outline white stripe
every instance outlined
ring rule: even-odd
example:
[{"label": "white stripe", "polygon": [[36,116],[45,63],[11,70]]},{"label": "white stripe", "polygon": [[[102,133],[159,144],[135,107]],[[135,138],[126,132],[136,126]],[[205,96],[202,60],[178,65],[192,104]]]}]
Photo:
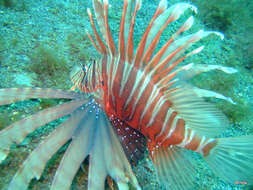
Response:
[{"label": "white stripe", "polygon": [[[110,84],[114,83],[115,77],[117,73],[118,72],[120,71],[118,71],[120,58],[119,55],[115,60],[113,64],[108,63],[111,65],[110,69],[109,67],[110,70],[107,72],[110,73],[111,68],[112,67],[113,71],[112,69],[112,75],[111,79]],[[112,85],[110,85],[111,90],[112,92]],[[107,76],[111,77],[109,75]]]},{"label": "white stripe", "polygon": [[102,73],[102,59],[100,59],[97,63],[99,72],[100,76],[99,74],[99,79],[102,80],[103,80]]},{"label": "white stripe", "polygon": [[196,150],[195,151],[200,153],[200,150],[202,153],[202,148],[204,143],[205,145],[204,141],[205,143],[206,138],[204,135],[201,139],[201,140]]},{"label": "white stripe", "polygon": [[170,127],[171,126],[167,126],[167,124],[169,120],[169,119],[174,111],[172,108],[169,108],[167,111],[167,113],[164,121],[163,124],[162,128],[160,132],[157,136],[159,136],[163,134],[166,128],[166,127]]},{"label": "white stripe", "polygon": [[120,86],[120,91],[119,96],[122,96],[123,91],[126,84],[128,80],[129,76],[130,73],[134,65],[133,64],[129,64],[126,62],[125,61],[124,66],[122,80]]},{"label": "white stripe", "polygon": [[177,126],[176,124],[177,124],[178,119],[179,119],[181,118],[177,115],[174,119],[172,123],[171,128],[167,136],[164,140],[165,140],[171,137],[172,134],[175,130]]},{"label": "white stripe", "polygon": [[160,110],[161,107],[166,100],[165,100],[161,97],[156,103],[156,104],[152,112],[151,118],[150,119],[146,127],[149,127],[153,124],[154,120],[154,119]]},{"label": "white stripe", "polygon": [[141,121],[146,113],[148,109],[155,99],[159,94],[159,90],[158,92],[156,85],[154,85],[153,89],[149,98],[147,101],[146,105],[141,115],[140,120]]},{"label": "white stripe", "polygon": [[[189,144],[191,142],[195,135],[195,131],[191,130],[190,137],[187,141],[186,140],[185,146]],[[189,130],[190,130],[190,128],[186,129]]]},{"label": "white stripe", "polygon": [[188,135],[189,131],[187,126],[185,126],[185,132],[183,141],[179,144],[176,145],[180,147],[185,147],[185,145],[189,143],[192,137],[191,138],[192,134],[192,132],[188,138]]},{"label": "white stripe", "polygon": [[[112,71],[112,76],[108,75],[108,81],[110,82],[108,82],[110,86],[107,87],[110,89],[110,93],[112,98],[113,104],[115,107],[115,98],[113,93],[112,90],[116,74],[118,72],[118,68],[120,57],[118,56],[114,61],[114,63],[109,62],[111,63],[107,63],[111,65],[110,66],[108,72],[110,75],[111,66],[113,70]],[[109,95],[109,89],[108,91],[108,97]],[[111,77],[111,81],[110,79]]]},{"label": "white stripe", "polygon": [[145,89],[149,83],[150,81],[150,77],[145,77],[143,85],[141,87],[137,96],[137,98],[134,103],[132,110],[132,112],[130,116],[130,118],[132,118],[136,108],[136,106],[140,99],[142,94],[143,94],[143,93]]},{"label": "white stripe", "polygon": [[106,61],[107,59],[106,65],[105,69],[106,67],[106,74],[108,79],[108,83],[107,84],[109,88],[111,85],[111,81],[109,80],[110,68],[114,66],[114,63],[112,61],[112,56],[110,55],[108,55]]},{"label": "white stripe", "polygon": [[[216,140],[212,138],[209,139],[204,143],[203,144],[204,140],[202,143],[202,140],[201,141],[201,142],[198,148],[196,151],[197,152],[201,154],[202,156],[203,154],[203,153],[202,149],[208,144]],[[204,139],[206,139],[206,137],[204,136],[201,138]]]},{"label": "white stripe", "polygon": [[124,105],[124,109],[125,109],[132,99],[134,93],[136,89],[144,74],[144,72],[139,69],[138,70],[136,75],[136,79],[131,92],[127,100]]}]

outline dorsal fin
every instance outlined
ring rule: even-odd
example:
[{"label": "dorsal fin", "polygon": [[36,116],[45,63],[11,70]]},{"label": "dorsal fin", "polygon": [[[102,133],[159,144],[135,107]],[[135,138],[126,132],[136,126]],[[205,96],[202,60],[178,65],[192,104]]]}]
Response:
[{"label": "dorsal fin", "polygon": [[[95,41],[87,31],[88,36],[92,43],[95,47],[100,53],[105,54],[108,52],[114,56],[116,55],[116,49],[114,41],[112,36],[110,30],[108,22],[108,7],[109,5],[107,0],[103,0],[103,2],[102,4],[100,0],[93,0],[93,5],[97,22],[101,33],[106,42],[106,47],[99,36],[95,26],[93,20],[91,13],[88,8],[88,13],[91,25],[92,25],[93,31],[96,38],[96,40],[99,45],[100,46],[97,45]],[[105,51],[105,46],[106,48],[107,51]]]},{"label": "dorsal fin", "polygon": [[124,61],[126,60],[127,52],[127,47],[128,39],[131,23],[131,19],[133,14],[133,10],[132,10],[134,5],[134,1],[132,0],[124,0],[124,4],[122,14],[120,25],[119,39],[118,44],[119,44],[118,47],[121,60]]}]

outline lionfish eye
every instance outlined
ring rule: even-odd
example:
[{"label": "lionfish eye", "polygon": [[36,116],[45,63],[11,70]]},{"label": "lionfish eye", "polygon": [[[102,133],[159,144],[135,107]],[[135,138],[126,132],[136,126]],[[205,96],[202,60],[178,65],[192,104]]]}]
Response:
[{"label": "lionfish eye", "polygon": [[81,70],[85,73],[89,72],[88,71],[88,66],[85,64],[81,64]]},{"label": "lionfish eye", "polygon": [[74,86],[78,86],[81,87],[83,83],[86,79],[87,77],[87,73],[93,63],[94,62],[90,62],[87,64],[81,64],[77,66],[74,67],[71,72],[70,75],[71,80],[74,85]]}]

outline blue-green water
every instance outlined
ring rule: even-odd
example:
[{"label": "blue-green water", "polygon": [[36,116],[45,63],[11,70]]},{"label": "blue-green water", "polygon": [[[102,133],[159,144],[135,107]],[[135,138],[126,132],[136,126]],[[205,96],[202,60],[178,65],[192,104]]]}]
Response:
[{"label": "blue-green water", "polygon": [[[88,7],[92,8],[91,0],[65,0],[59,1],[55,0],[31,1],[20,0],[0,1],[0,88],[15,87],[44,87],[68,89],[72,86],[68,76],[72,67],[81,63],[86,63],[99,57],[94,48],[90,43],[85,33],[86,30],[91,31],[86,10]],[[227,116],[230,122],[229,128],[220,136],[236,136],[253,134],[253,103],[253,26],[253,2],[249,0],[245,1],[235,0],[215,0],[211,1],[193,0],[192,3],[198,7],[199,13],[194,15],[196,19],[194,25],[189,33],[202,29],[209,30],[216,30],[221,32],[226,36],[223,41],[214,36],[210,36],[198,43],[205,45],[205,49],[199,54],[188,59],[183,64],[192,62],[203,64],[215,64],[237,68],[239,72],[230,76],[220,72],[212,72],[203,74],[192,81],[198,86],[216,91],[232,98],[238,104],[234,105],[220,100],[212,100]],[[43,134],[39,131],[28,138],[21,146],[13,147],[13,151],[4,163],[0,165],[0,189],[5,189],[21,163],[31,150],[35,148]],[[9,106],[1,106],[0,129],[16,120],[39,110],[55,104],[54,101],[43,102],[35,100]],[[205,162],[201,161],[197,169],[198,173],[195,183],[195,189],[249,189],[253,187],[226,184],[209,170]],[[147,155],[134,169],[139,182],[144,190],[161,189],[157,181],[152,163]],[[137,45],[146,26],[149,22],[159,2],[158,0],[143,0],[142,7],[138,14],[135,29],[135,45]],[[28,189],[48,189],[62,153],[55,156],[39,181],[33,181]],[[122,1],[110,0],[109,19],[114,39],[117,40],[121,13]],[[87,182],[87,174],[80,170],[72,185],[72,189],[85,189]],[[166,41],[171,33],[192,12],[187,12],[175,25],[169,26],[162,36],[160,45]],[[168,1],[171,5],[180,1]],[[46,128],[56,125],[54,123]]]}]

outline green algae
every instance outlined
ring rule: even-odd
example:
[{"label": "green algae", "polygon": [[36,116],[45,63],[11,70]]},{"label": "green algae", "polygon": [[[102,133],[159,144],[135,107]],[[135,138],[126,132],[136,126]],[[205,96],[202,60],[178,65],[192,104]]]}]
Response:
[{"label": "green algae", "polygon": [[27,10],[27,7],[25,2],[23,1],[25,0],[0,0],[0,8],[1,6],[9,9],[13,9],[17,11],[23,11]]},{"label": "green algae", "polygon": [[192,83],[199,87],[217,92],[231,98],[235,103],[236,104],[233,104],[224,100],[218,100],[208,99],[209,101],[214,102],[215,105],[227,116],[231,123],[241,121],[253,114],[250,106],[244,98],[239,96],[233,91],[234,87],[240,85],[238,81],[238,77],[239,73],[231,74],[225,74],[220,71],[215,71],[211,72],[205,73],[199,75],[195,77],[191,80]]},{"label": "green algae", "polygon": [[70,69],[68,66],[67,62],[64,57],[62,57],[57,54],[57,50],[45,45],[40,45],[42,46],[37,47],[30,55],[31,64],[27,65],[27,70],[31,72],[36,74],[37,79],[34,83],[35,86],[46,87],[52,87],[56,88],[57,87],[65,89],[67,88],[68,74]]},{"label": "green algae", "polygon": [[3,6],[7,7],[8,8],[13,8],[15,6],[16,2],[15,0],[0,0],[0,5]]}]

